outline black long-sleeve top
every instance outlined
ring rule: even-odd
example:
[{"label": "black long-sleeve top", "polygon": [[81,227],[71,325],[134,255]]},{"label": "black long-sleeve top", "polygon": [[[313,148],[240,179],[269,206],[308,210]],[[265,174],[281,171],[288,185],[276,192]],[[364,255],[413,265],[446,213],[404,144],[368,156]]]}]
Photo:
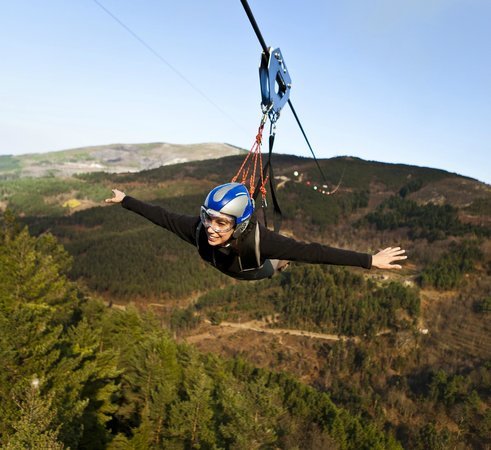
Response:
[{"label": "black long-sleeve top", "polygon": [[[204,227],[201,227],[201,238],[197,231],[200,221],[200,217],[173,213],[162,207],[145,203],[129,196],[125,196],[122,202],[123,207],[136,213],[156,224],[170,231],[185,241],[199,248],[199,254],[206,261],[224,273],[237,278],[241,278],[237,254],[233,247],[222,248],[209,245],[206,238]],[[259,224],[260,238],[260,255],[262,264],[266,259],[276,259],[309,263],[354,266],[370,269],[372,262],[372,256],[368,254],[335,248],[317,243],[306,243],[276,233]],[[196,240],[198,235],[199,247]]]}]

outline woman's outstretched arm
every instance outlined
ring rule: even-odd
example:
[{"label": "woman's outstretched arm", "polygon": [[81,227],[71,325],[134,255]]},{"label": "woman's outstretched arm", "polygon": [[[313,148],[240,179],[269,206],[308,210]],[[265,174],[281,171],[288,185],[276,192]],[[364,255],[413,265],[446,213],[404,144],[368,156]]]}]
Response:
[{"label": "woman's outstretched arm", "polygon": [[143,202],[132,197],[117,189],[112,189],[113,197],[105,200],[106,203],[113,204],[121,204],[123,208],[130,210],[143,217],[155,224],[164,228],[170,231],[179,237],[192,245],[196,245],[196,231],[199,221],[199,216],[192,216],[172,212],[163,207]]}]

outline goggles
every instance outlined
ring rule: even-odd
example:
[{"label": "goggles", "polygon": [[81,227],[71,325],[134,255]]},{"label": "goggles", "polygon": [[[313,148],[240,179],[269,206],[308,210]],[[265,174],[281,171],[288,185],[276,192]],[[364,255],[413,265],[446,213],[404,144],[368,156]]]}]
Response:
[{"label": "goggles", "polygon": [[233,217],[228,215],[223,214],[212,209],[201,206],[200,215],[201,221],[206,228],[210,228],[217,233],[225,233],[233,229],[235,225],[235,221]]}]

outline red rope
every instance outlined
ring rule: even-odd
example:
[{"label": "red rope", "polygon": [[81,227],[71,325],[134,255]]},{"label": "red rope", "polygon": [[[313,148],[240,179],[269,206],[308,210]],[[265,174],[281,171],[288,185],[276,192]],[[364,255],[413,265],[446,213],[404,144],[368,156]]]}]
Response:
[{"label": "red rope", "polygon": [[249,192],[252,199],[255,192],[255,178],[259,165],[259,171],[261,183],[259,188],[264,200],[266,196],[266,190],[265,185],[268,179],[264,180],[263,173],[263,162],[261,150],[262,136],[267,117],[268,116],[264,115],[259,126],[255,141],[240,167],[236,175],[232,178],[231,182],[236,182],[240,175],[241,177],[241,183],[247,187],[248,182],[249,184]]}]

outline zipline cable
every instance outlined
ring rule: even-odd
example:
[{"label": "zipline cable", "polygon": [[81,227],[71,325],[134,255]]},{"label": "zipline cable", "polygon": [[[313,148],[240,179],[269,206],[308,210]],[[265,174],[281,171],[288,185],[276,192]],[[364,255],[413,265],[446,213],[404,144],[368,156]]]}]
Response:
[{"label": "zipline cable", "polygon": [[105,6],[97,0],[92,1],[99,6],[103,11],[123,28],[135,39],[176,74],[203,98],[215,108],[223,115],[233,122],[239,128],[246,133],[249,134],[238,122],[211,99],[200,89],[195,85],[170,63],[157,51],[129,27]]},{"label": "zipline cable", "polygon": [[261,46],[265,54],[269,54],[269,49],[266,44],[264,39],[260,31],[256,21],[247,1],[248,0],[241,0],[241,2],[249,19],[258,39]]},{"label": "zipline cable", "polygon": [[314,152],[302,126],[296,112],[290,99],[288,99],[288,103],[293,114],[297,122],[309,148],[313,156],[313,158],[325,182],[327,182],[327,180],[321,168]]},{"label": "zipline cable", "polygon": [[[244,132],[248,133],[239,123],[218,105],[186,77],[175,67],[170,63],[157,51],[128,26],[103,4],[97,0],[92,1],[97,5],[110,17],[129,33],[135,39],[156,57],[176,74],[203,98]],[[269,50],[264,39],[247,0],[240,0],[255,32],[261,46],[265,54],[269,54]],[[308,139],[303,127],[290,99],[289,98],[288,103],[298,125],[311,152],[318,169],[322,176],[326,183],[327,179],[322,170],[312,147]]]},{"label": "zipline cable", "polygon": [[[241,0],[242,5],[246,13],[253,28],[261,46],[265,54],[269,54],[269,49],[263,37],[261,32],[248,3],[247,0]],[[302,133],[313,156],[313,158],[325,182],[327,182],[327,179],[323,172],[321,168],[311,145],[308,139],[301,123],[290,99],[288,99],[288,103],[293,114]]]}]

